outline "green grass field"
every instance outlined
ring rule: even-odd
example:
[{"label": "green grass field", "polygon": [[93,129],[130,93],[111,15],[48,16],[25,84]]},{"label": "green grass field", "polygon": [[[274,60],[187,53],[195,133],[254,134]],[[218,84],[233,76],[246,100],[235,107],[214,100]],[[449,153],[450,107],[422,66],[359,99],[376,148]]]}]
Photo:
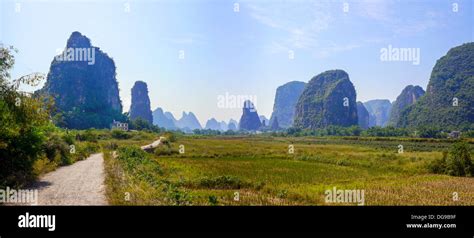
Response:
[{"label": "green grass field", "polygon": [[[448,149],[452,141],[444,140],[402,138],[288,137],[260,136],[178,136],[176,140],[171,142],[169,149],[162,147],[153,154],[148,154],[137,149],[133,152],[121,150],[131,145],[142,145],[152,142],[148,136],[142,139],[105,141],[101,143],[113,143],[117,145],[117,158],[111,155],[111,150],[106,151],[107,193],[110,203],[118,205],[357,205],[352,203],[325,203],[325,191],[334,187],[338,189],[359,189],[365,191],[365,205],[474,205],[474,178],[431,174],[426,167],[432,160],[442,157],[442,151]],[[403,153],[399,153],[399,145],[403,145]],[[453,193],[457,193],[458,199],[453,199]]]}]

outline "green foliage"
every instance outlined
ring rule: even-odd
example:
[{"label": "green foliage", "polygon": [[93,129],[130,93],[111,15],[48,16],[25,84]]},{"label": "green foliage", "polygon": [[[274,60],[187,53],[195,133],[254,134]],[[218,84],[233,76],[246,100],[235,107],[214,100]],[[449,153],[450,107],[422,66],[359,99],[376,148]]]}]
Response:
[{"label": "green foliage", "polygon": [[474,166],[471,159],[468,145],[464,142],[457,142],[452,145],[449,153],[443,153],[443,157],[439,159],[435,160],[429,164],[429,170],[434,173],[443,174],[447,174],[453,176],[466,176],[470,177],[474,176]]},{"label": "green foliage", "polygon": [[171,183],[167,182],[167,186],[164,190],[166,193],[168,203],[169,202],[173,205],[178,205],[176,206],[183,205],[191,205],[192,197],[186,192],[180,189],[176,186]]},{"label": "green foliage", "polygon": [[317,129],[327,127],[331,125],[344,126],[346,127],[358,124],[357,108],[356,103],[356,94],[355,89],[346,72],[342,70],[329,70],[316,76],[311,79],[304,89],[295,107],[294,127],[305,129]]},{"label": "green foliage", "polygon": [[209,201],[209,205],[214,206],[218,205],[218,199],[215,195],[211,195],[208,197]]},{"label": "green foliage", "polygon": [[[447,54],[439,59],[436,63],[432,71],[429,83],[427,87],[427,91],[416,103],[400,112],[400,117],[397,126],[406,127],[417,127],[421,126],[442,127],[444,131],[457,130],[464,130],[471,129],[474,122],[474,82],[474,43],[470,42],[454,48],[450,49]],[[459,105],[453,106],[455,97]]]},{"label": "green foliage", "polygon": [[221,135],[221,131],[217,130],[207,129],[194,129],[193,132],[194,134],[199,135]]},{"label": "green foliage", "polygon": [[158,156],[169,156],[175,154],[179,154],[179,151],[176,149],[171,148],[170,146],[164,145],[163,146],[159,146],[154,150],[154,154]]},{"label": "green foliage", "polygon": [[79,141],[83,141],[96,142],[98,141],[98,135],[91,129],[89,129],[82,132],[78,132],[76,135],[76,139]]},{"label": "green foliage", "polygon": [[126,146],[118,148],[118,155],[117,159],[119,160],[126,171],[133,176],[135,176],[139,179],[144,181],[154,186],[159,186],[159,181],[156,176],[163,174],[162,169],[160,165],[156,162],[150,159],[150,155],[141,149],[137,146]]},{"label": "green foliage", "polygon": [[91,155],[91,154],[99,152],[101,149],[100,145],[98,143],[92,142],[84,142],[82,143],[77,143],[76,146],[76,151],[74,154],[75,160],[80,160],[85,159]]},{"label": "green foliage", "polygon": [[50,136],[44,145],[44,151],[45,153],[47,158],[51,161],[60,162],[57,164],[62,165],[68,165],[73,163],[73,161],[71,157],[70,149],[69,145],[56,134],[51,136]]},{"label": "green foliage", "polygon": [[[0,171],[0,187],[21,187],[33,181],[41,172],[50,171],[59,165],[72,164],[75,160],[85,158],[91,153],[98,151],[98,145],[83,145],[76,143],[75,136],[68,131],[64,132],[55,127],[52,122],[55,118],[51,117],[54,107],[54,100],[49,97],[45,97],[39,94],[34,95],[18,92],[20,84],[35,86],[43,79],[42,75],[36,73],[24,76],[10,82],[10,71],[15,61],[11,48],[0,48],[2,58],[0,58],[0,126]],[[90,135],[85,135],[87,139],[93,141]],[[72,145],[77,146],[74,150]]]},{"label": "green foliage", "polygon": [[417,135],[422,138],[447,138],[447,133],[444,132],[440,129],[442,128],[431,126],[419,126],[416,131],[417,131]]},{"label": "green foliage", "polygon": [[176,137],[175,133],[171,132],[166,132],[162,135],[170,142],[175,142],[177,141],[177,137]]},{"label": "green foliage", "polygon": [[243,181],[237,177],[224,175],[225,176],[220,176],[211,178],[207,178],[207,177],[200,179],[197,183],[197,187],[201,188],[214,189],[238,189],[252,187],[252,184]]},{"label": "green foliage", "polygon": [[390,127],[373,127],[369,128],[362,133],[363,136],[380,137],[397,137],[408,136],[410,135],[410,131],[406,129],[402,128],[397,128],[389,126]]},{"label": "green foliage", "polygon": [[358,126],[343,127],[331,125],[321,129],[303,129],[291,127],[286,130],[286,134],[290,136],[357,136],[361,135],[362,129]]},{"label": "green foliage", "polygon": [[162,132],[161,131],[161,129],[157,126],[152,124],[145,120],[141,118],[137,118],[135,119],[130,121],[129,128],[133,130],[137,130],[142,131],[140,130],[148,131],[158,133]]},{"label": "green foliage", "polygon": [[118,139],[122,139],[122,140],[126,139],[130,139],[132,136],[128,133],[122,130],[118,129],[113,129],[111,133],[112,138]]},{"label": "green foliage", "polygon": [[53,114],[58,116],[56,122],[58,126],[74,129],[105,128],[109,128],[113,120],[125,122],[126,118],[122,113],[122,106],[120,101],[118,84],[116,78],[116,69],[114,60],[103,52],[100,48],[92,46],[89,39],[78,32],[73,32],[67,42],[67,49],[77,47],[77,42],[81,42],[82,47],[94,49],[95,63],[91,65],[75,61],[63,61],[56,59],[52,61],[46,82],[43,88],[36,93],[39,95],[48,95],[54,98],[56,109]]},{"label": "green foliage", "polygon": [[45,135],[46,131],[51,128],[49,118],[49,110],[53,107],[51,103],[43,102],[44,98],[37,98],[18,92],[19,85],[26,83],[32,85],[36,85],[43,77],[38,74],[27,75],[16,80],[11,83],[9,72],[13,66],[15,61],[12,52],[12,48],[0,48],[2,57],[0,59],[0,173],[0,187],[10,186],[15,187],[22,186],[34,179],[33,167],[34,163],[42,154],[43,145],[47,139]]}]

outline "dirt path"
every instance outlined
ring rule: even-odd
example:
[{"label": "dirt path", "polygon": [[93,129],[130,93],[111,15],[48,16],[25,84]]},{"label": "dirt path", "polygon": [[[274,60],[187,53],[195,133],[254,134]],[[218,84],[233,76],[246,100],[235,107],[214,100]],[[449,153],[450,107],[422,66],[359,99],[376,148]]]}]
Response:
[{"label": "dirt path", "polygon": [[54,171],[47,174],[40,178],[33,188],[34,189],[38,189],[38,205],[107,205],[104,181],[105,178],[102,153],[94,154],[88,158],[68,166],[61,167]]},{"label": "dirt path", "polygon": [[[61,167],[56,170],[45,175],[39,179],[31,189],[38,189],[38,205],[107,205],[107,200],[105,194],[105,187],[104,183],[105,177],[102,153],[92,155],[86,159],[67,166]],[[161,138],[151,144],[140,147],[144,150],[152,150],[161,144]]]}]

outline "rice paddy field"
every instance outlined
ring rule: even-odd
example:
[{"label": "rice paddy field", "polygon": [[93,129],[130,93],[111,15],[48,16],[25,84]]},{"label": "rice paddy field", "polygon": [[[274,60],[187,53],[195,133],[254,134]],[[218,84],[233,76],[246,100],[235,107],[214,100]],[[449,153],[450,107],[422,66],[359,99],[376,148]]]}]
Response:
[{"label": "rice paddy field", "polygon": [[[339,137],[274,137],[262,135],[232,136],[202,136],[180,135],[169,139],[152,153],[146,153],[137,146],[152,143],[151,136],[133,140],[111,140],[102,142],[105,156],[107,195],[111,205],[229,205],[235,206],[246,205],[302,205],[333,206],[358,205],[354,203],[326,203],[324,191],[333,189],[364,190],[364,205],[474,205],[474,177],[456,177],[430,173],[427,167],[432,160],[442,157],[442,153],[448,149],[453,141],[444,139]],[[472,149],[474,141],[469,141]]]}]

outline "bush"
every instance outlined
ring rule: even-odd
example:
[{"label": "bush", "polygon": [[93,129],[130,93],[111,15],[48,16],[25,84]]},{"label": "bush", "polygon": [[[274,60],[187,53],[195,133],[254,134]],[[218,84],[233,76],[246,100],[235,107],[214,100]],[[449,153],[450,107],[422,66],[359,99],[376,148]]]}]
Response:
[{"label": "bush", "polygon": [[0,188],[8,186],[13,187],[20,187],[34,180],[35,176],[33,169],[34,162],[44,155],[42,150],[44,144],[47,139],[45,135],[51,127],[49,116],[50,109],[52,108],[52,102],[40,97],[32,96],[28,96],[18,91],[21,84],[28,84],[32,85],[38,83],[43,79],[43,75],[33,74],[24,76],[16,80],[11,80],[9,71],[13,68],[15,61],[11,48],[0,47],[0,53],[2,56],[0,59],[0,162]]},{"label": "bush", "polygon": [[171,132],[167,132],[163,134],[164,138],[165,136],[169,142],[176,142],[177,139],[175,134]]},{"label": "bush", "polygon": [[211,206],[215,206],[218,205],[218,199],[215,195],[211,195],[208,197],[209,203]]},{"label": "bush", "polygon": [[454,176],[474,176],[474,168],[470,156],[470,152],[467,143],[463,142],[459,142],[452,145],[450,152],[450,157],[447,159],[446,164],[447,174]]},{"label": "bush", "polygon": [[140,117],[130,121],[129,125],[130,129],[134,130],[143,131],[141,130],[148,131],[158,133],[162,132],[161,131],[161,129],[157,126],[154,125],[143,119]]},{"label": "bush", "polygon": [[179,154],[179,151],[168,146],[162,145],[163,146],[158,146],[154,151],[155,155],[160,156],[169,156],[175,154]]},{"label": "bush", "polygon": [[157,174],[162,174],[162,170],[159,164],[155,161],[151,159],[147,153],[140,148],[136,146],[127,146],[118,148],[118,155],[117,159],[123,163],[127,171],[134,174],[152,184],[156,183],[154,176]]},{"label": "bush", "polygon": [[112,138],[119,139],[128,139],[132,137],[131,135],[124,131],[119,129],[116,129],[112,130],[111,134]]},{"label": "bush", "polygon": [[98,143],[90,142],[84,142],[76,145],[75,159],[77,160],[81,160],[85,159],[91,155],[91,154],[96,153],[102,149]]},{"label": "bush", "polygon": [[82,132],[77,133],[76,138],[77,140],[82,141],[97,142],[98,140],[97,136],[92,129],[89,129],[85,131],[81,133]]},{"label": "bush", "polygon": [[44,145],[44,151],[48,159],[55,162],[59,165],[68,165],[73,163],[71,156],[70,149],[70,145],[69,145],[57,135],[55,134],[50,136]]},{"label": "bush", "polygon": [[198,183],[198,187],[201,187],[211,189],[238,189],[246,187],[251,187],[251,184],[248,183],[240,180],[238,177],[230,176],[224,175],[226,176],[220,176],[213,178],[202,178]]},{"label": "bush", "polygon": [[467,176],[471,177],[474,176],[474,166],[473,166],[468,145],[464,142],[455,142],[452,146],[449,152],[449,157],[448,153],[444,152],[442,158],[434,160],[433,162],[429,164],[428,168],[431,172],[439,174],[447,174],[453,176]]}]

